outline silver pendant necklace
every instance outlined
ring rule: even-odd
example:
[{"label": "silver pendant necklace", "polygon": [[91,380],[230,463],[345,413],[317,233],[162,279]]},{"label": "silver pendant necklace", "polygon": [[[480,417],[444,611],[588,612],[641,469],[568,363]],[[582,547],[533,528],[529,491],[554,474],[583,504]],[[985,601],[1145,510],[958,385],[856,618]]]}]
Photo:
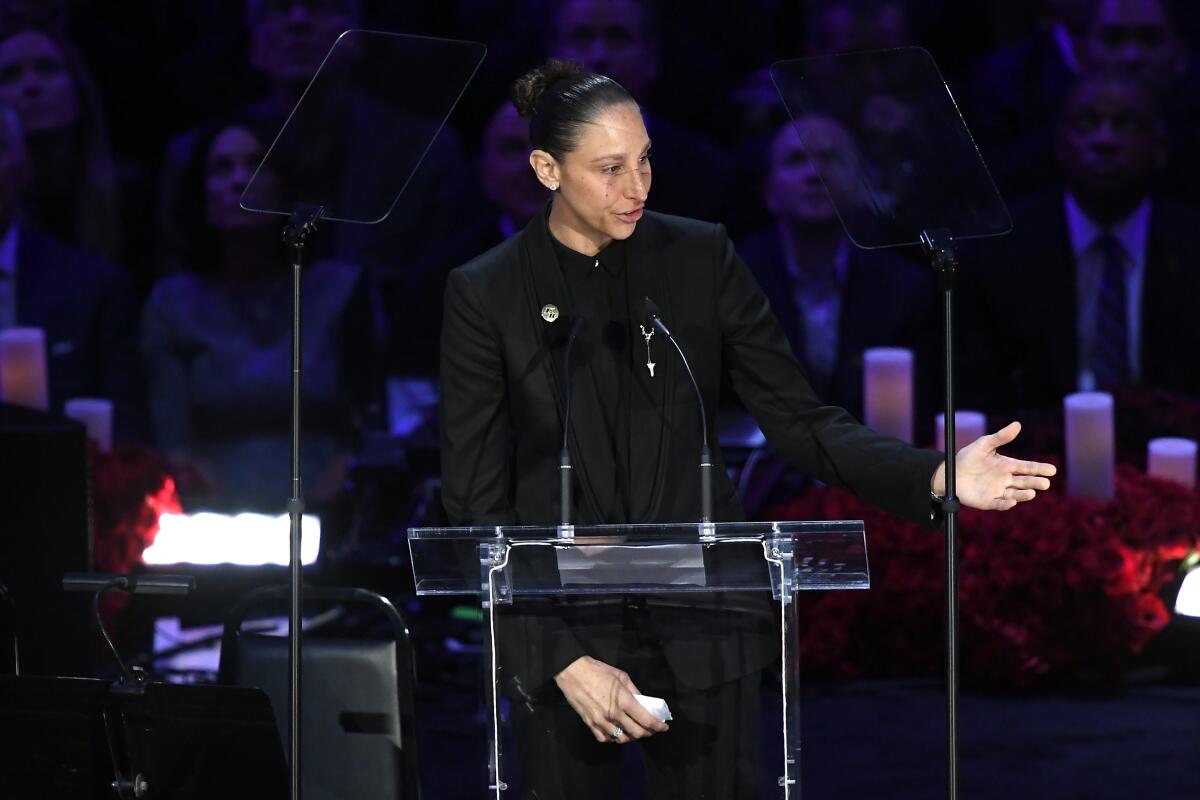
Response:
[{"label": "silver pendant necklace", "polygon": [[650,377],[653,378],[654,374],[655,363],[651,360],[650,343],[656,330],[652,327],[648,332],[644,325],[638,325],[645,340],[647,356],[646,366],[649,372]]}]

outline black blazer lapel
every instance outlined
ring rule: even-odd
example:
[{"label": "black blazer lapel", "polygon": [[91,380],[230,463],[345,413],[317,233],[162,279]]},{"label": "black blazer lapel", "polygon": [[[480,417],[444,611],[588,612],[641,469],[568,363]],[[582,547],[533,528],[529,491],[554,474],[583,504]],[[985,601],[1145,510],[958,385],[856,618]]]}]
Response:
[{"label": "black blazer lapel", "polygon": [[[565,420],[565,389],[567,385],[564,358],[574,311],[549,235],[544,215],[539,215],[525,228],[522,251],[527,275],[527,299],[531,319],[539,327],[539,359],[547,374],[547,380],[554,392],[560,430]],[[572,357],[573,363],[572,408],[569,441],[577,486],[576,505],[587,512],[576,519],[585,522],[606,522],[602,509],[612,508],[612,481],[599,476],[611,476],[616,471],[611,448],[600,427],[590,424],[600,413],[599,402],[590,370],[578,368],[584,359],[580,357],[594,331],[585,331],[581,341],[577,340]],[[545,322],[540,312],[547,305],[554,305],[560,311],[556,322]]]},{"label": "black blazer lapel", "polygon": [[[689,381],[673,345],[658,331],[650,341],[651,360],[656,364],[653,378],[645,367],[634,369],[631,383],[630,458],[631,503],[634,521],[656,520],[662,502],[668,427],[672,421],[671,413],[681,381]],[[672,285],[661,265],[666,255],[665,246],[650,220],[645,219],[626,243],[626,264],[632,305],[631,316],[634,325],[640,325],[643,299],[648,296],[658,305],[666,325],[679,340],[681,333],[673,326],[672,313],[675,302],[674,291],[684,289]],[[647,344],[635,326],[633,345],[635,364],[640,364]]]}]

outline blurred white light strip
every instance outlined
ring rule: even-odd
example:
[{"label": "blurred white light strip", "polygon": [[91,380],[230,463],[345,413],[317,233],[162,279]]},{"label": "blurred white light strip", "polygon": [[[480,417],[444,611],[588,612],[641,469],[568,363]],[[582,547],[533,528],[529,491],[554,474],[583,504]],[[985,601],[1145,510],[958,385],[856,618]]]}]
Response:
[{"label": "blurred white light strip", "polygon": [[[159,530],[152,545],[143,552],[143,562],[149,565],[188,564],[201,565],[226,564],[253,566],[273,564],[284,566],[288,565],[290,524],[288,515],[275,516],[247,513],[232,515],[204,512],[189,515],[165,513],[159,517]],[[301,529],[301,562],[306,565],[315,563],[320,543],[320,524],[317,516],[303,515]]]},{"label": "blurred white light strip", "polygon": [[1175,612],[1180,615],[1192,617],[1200,617],[1200,567],[1194,567],[1186,574],[1176,599]]}]

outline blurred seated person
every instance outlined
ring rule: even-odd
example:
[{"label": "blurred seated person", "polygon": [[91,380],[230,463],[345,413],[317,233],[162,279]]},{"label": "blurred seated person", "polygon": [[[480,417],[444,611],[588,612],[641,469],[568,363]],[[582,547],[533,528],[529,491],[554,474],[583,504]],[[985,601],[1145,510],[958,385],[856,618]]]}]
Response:
[{"label": "blurred seated person", "polygon": [[532,148],[529,142],[528,121],[519,116],[512,102],[505,101],[491,118],[484,132],[479,163],[484,193],[493,209],[487,218],[489,245],[499,243],[524,227],[537,214],[543,210],[549,198],[546,190],[529,168],[528,154]]},{"label": "blurred seated person", "polygon": [[[796,26],[795,41],[784,47],[784,53],[793,56],[798,53],[813,57],[847,52],[892,49],[912,44],[910,11],[906,0],[824,0],[804,3],[803,24]],[[744,138],[736,149],[736,163],[745,167],[737,172],[735,192],[736,201],[728,224],[732,230],[754,231],[769,216],[762,204],[762,187],[757,177],[767,172],[767,158],[778,130],[775,111],[780,107],[779,94],[769,73],[768,65],[764,64],[759,73],[746,77],[738,93]],[[876,119],[887,119],[886,112],[901,113],[896,104],[883,97],[874,104]],[[792,109],[792,113],[802,113],[801,109]]]},{"label": "blurred seated person", "polygon": [[1013,234],[975,245],[982,259],[976,269],[960,269],[968,352],[991,353],[985,376],[964,370],[963,395],[986,407],[1057,409],[1066,393],[1134,386],[1154,387],[1193,396],[1200,392],[1200,363],[1190,355],[1200,351],[1200,327],[1195,324],[1196,298],[1200,296],[1200,273],[1193,256],[1195,231],[1200,229],[1200,211],[1177,204],[1151,191],[1155,176],[1167,166],[1163,116],[1152,89],[1130,73],[1113,71],[1085,75],[1071,92],[1057,126],[1057,157],[1066,181],[1054,189],[1012,206]]},{"label": "blurred seated person", "polygon": [[55,31],[17,25],[0,33],[0,98],[17,111],[24,129],[30,176],[25,189],[23,208],[27,225],[97,257],[113,259],[120,255],[120,233],[116,176],[100,100],[83,62],[67,40]]},{"label": "blurred seated person", "polygon": [[137,439],[144,433],[145,421],[142,379],[137,351],[137,309],[127,276],[118,268],[27,225],[19,202],[30,179],[31,168],[19,116],[13,108],[0,103],[0,329],[16,326],[43,328],[45,335],[50,409],[61,412],[65,400],[75,397],[105,397],[114,402],[114,436],[119,439]]},{"label": "blurred seated person", "polygon": [[807,53],[812,56],[869,50],[890,49],[912,44],[911,33],[911,18],[906,0],[808,0],[807,5]]},{"label": "blurred seated person", "polygon": [[1079,44],[1085,35],[1093,0],[1040,0],[1042,25],[1025,36],[980,58],[971,71],[967,88],[962,94],[964,114],[972,132],[1002,189],[1028,192],[1054,180],[1052,166],[1043,158],[1040,169],[1030,169],[1028,162],[1031,151],[1052,151],[1052,121],[1082,69],[1078,55]]},{"label": "blurred seated person", "polygon": [[1165,145],[1174,168],[1155,177],[1159,188],[1176,197],[1194,200],[1200,197],[1190,177],[1200,165],[1193,145],[1200,132],[1200,98],[1195,71],[1177,27],[1178,8],[1174,0],[1065,0],[1064,27],[1070,22],[1074,75],[1046,65],[1040,78],[1029,72],[1015,73],[1005,80],[1000,74],[1001,65],[978,71],[966,117],[1002,190],[1020,195],[1048,191],[1066,180],[1056,153],[1057,134],[1055,121],[1067,95],[1080,77],[1094,71],[1119,70],[1138,77],[1153,91],[1164,111]]},{"label": "blurred seated person", "polygon": [[819,396],[862,417],[862,351],[875,346],[899,346],[914,349],[919,434],[930,439],[934,406],[940,389],[938,352],[941,339],[936,311],[938,295],[931,271],[885,250],[866,251],[855,246],[848,238],[830,196],[845,214],[863,206],[857,145],[845,127],[829,118],[807,117],[796,121],[807,137],[804,144],[791,122],[780,127],[770,147],[770,169],[764,181],[764,201],[774,223],[739,245],[738,250],[762,286],[799,362]]},{"label": "blurred seated person", "polygon": [[[245,121],[212,128],[196,139],[196,150],[180,182],[181,229],[190,231],[189,270],[157,282],[143,312],[141,346],[148,376],[150,413],[157,442],[175,468],[186,507],[231,511],[282,512],[287,498],[290,455],[292,281],[287,254],[281,243],[277,216],[244,211],[238,201],[263,155],[265,132]],[[309,262],[303,277],[303,472],[306,495],[315,503],[332,501],[343,488],[348,458],[356,443],[356,417],[376,391],[371,373],[375,358],[367,287],[361,269],[332,261]],[[276,175],[260,172],[257,181],[267,181],[260,196],[269,199],[272,185],[282,194]]]},{"label": "blurred seated person", "polygon": [[[481,192],[456,131],[427,115],[403,113],[353,84],[343,89],[308,93],[301,115],[320,124],[305,124],[303,146],[278,150],[271,156],[288,174],[314,178],[331,175],[335,196],[327,198],[332,216],[355,218],[387,216],[380,224],[326,224],[308,245],[311,254],[362,266],[373,288],[376,334],[388,342],[387,365],[392,373],[433,375],[437,361],[437,335],[441,322],[441,303],[428,300],[439,296],[448,271],[480,250]],[[268,86],[262,98],[239,113],[245,118],[259,121],[272,134],[282,126],[342,31],[362,27],[363,11],[361,0],[248,0],[245,14],[250,33],[250,64]],[[179,135],[168,146],[160,189],[164,219],[164,272],[172,271],[186,256],[182,237],[172,223],[180,217],[170,207],[181,170],[197,133],[193,131]],[[411,82],[387,80],[377,94],[392,91],[412,105],[446,88],[425,83],[420,94]],[[399,201],[391,205],[403,182],[395,178],[397,160],[425,153]],[[339,68],[356,53],[341,46]],[[412,40],[397,39],[398,48]],[[296,198],[281,197],[283,205]]]},{"label": "blurred seated person", "polygon": [[1120,69],[1136,76],[1149,86],[1158,98],[1164,119],[1167,151],[1172,168],[1157,175],[1155,188],[1161,192],[1190,203],[1200,202],[1200,193],[1195,180],[1200,164],[1195,145],[1200,135],[1200,72],[1180,32],[1183,4],[1176,0],[1091,0],[1093,12],[1080,51],[1081,62],[1090,70]]},{"label": "blurred seated person", "polygon": [[[660,73],[660,50],[652,5],[644,0],[555,0],[557,5],[547,32],[546,50],[549,56],[575,62],[589,71],[610,76],[635,97],[649,97]],[[653,106],[641,108],[652,145],[652,164],[659,182],[651,205],[654,211],[714,221],[725,221],[733,172],[730,157],[722,148],[699,134],[663,117]],[[696,109],[696,113],[711,114],[711,107]]]}]

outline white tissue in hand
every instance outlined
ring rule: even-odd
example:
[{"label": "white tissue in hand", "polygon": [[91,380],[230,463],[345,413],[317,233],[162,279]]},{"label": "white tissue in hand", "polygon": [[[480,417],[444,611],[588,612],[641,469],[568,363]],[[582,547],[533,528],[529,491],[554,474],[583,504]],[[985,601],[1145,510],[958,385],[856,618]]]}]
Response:
[{"label": "white tissue in hand", "polygon": [[634,697],[644,708],[662,722],[666,722],[672,720],[673,718],[665,700],[661,698],[645,696],[636,693]]}]

